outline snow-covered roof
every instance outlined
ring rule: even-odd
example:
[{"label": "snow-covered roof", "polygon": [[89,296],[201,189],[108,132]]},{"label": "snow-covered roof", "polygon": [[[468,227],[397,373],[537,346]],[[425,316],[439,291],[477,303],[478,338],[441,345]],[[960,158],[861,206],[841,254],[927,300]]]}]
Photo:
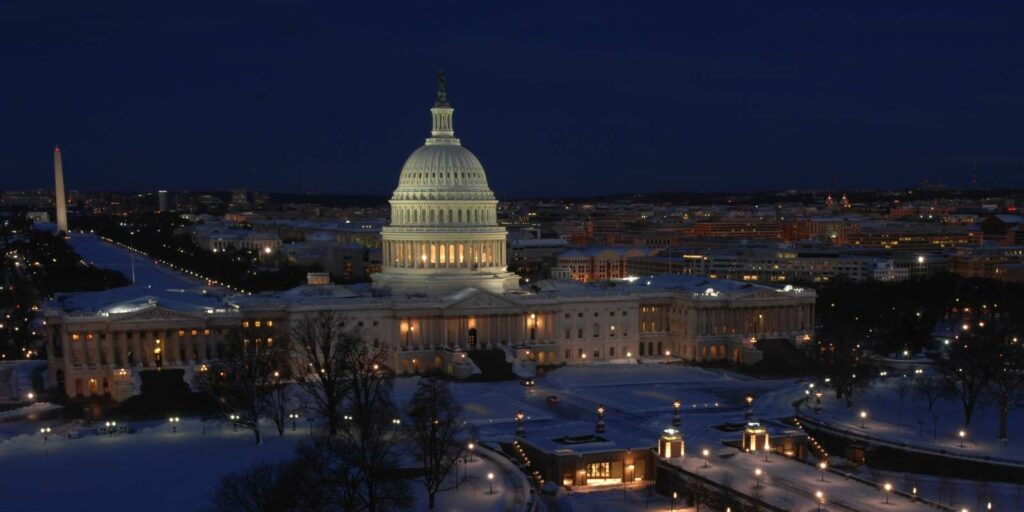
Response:
[{"label": "snow-covered roof", "polygon": [[184,312],[202,312],[212,309],[222,309],[226,307],[223,298],[205,288],[191,289],[162,289],[145,286],[128,286],[101,291],[66,294],[58,294],[47,306],[60,309],[67,313],[90,314],[120,314],[133,312],[153,306]]}]

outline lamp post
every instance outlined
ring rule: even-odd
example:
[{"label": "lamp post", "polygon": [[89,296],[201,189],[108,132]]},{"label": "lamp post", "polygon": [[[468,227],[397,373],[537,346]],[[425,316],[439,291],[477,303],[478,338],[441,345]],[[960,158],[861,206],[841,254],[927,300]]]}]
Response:
[{"label": "lamp post", "polygon": [[172,429],[172,433],[176,433],[177,424],[180,422],[180,418],[175,416],[169,418],[169,422],[171,425]]},{"label": "lamp post", "polygon": [[311,415],[307,417],[307,421],[309,426],[309,431],[311,438],[313,435],[313,425],[315,421],[315,418]]},{"label": "lamp post", "polygon": [[230,414],[229,418],[232,422],[233,427],[233,431],[237,432],[238,420],[240,419],[239,415],[235,414]]},{"label": "lamp post", "polygon": [[827,468],[827,462],[822,460],[819,464],[820,474],[820,478],[823,483],[825,480],[825,472]]},{"label": "lamp post", "polygon": [[470,441],[468,444],[468,449],[469,459],[468,459],[470,462],[473,461],[473,457],[472,457],[475,446],[474,442]]},{"label": "lamp post", "polygon": [[679,400],[675,400],[672,405],[673,405],[673,412],[672,425],[677,428],[681,426],[681,415],[680,417],[681,409],[681,403]]},{"label": "lamp post", "polygon": [[708,462],[709,450],[705,448],[705,449],[702,450],[702,454],[704,459],[704,468],[708,468]]},{"label": "lamp post", "polygon": [[816,400],[815,405],[815,413],[820,414],[822,411],[822,400],[823,394],[820,390],[815,392],[815,396]]},{"label": "lamp post", "polygon": [[815,496],[817,500],[818,505],[817,512],[821,512],[823,503],[824,503],[824,493],[819,490],[815,492]]},{"label": "lamp post", "polygon": [[40,433],[44,438],[44,443],[48,442],[48,437],[52,431],[53,430],[49,427],[44,427],[40,428]]},{"label": "lamp post", "polygon": [[960,440],[960,447],[963,448],[965,447],[964,442],[964,440],[966,436],[966,431],[962,429],[958,431],[958,435]]},{"label": "lamp post", "polygon": [[746,401],[747,407],[745,411],[745,418],[749,419],[753,417],[753,412],[752,405],[754,401],[754,397],[752,395],[748,395],[745,399]]},{"label": "lamp post", "polygon": [[867,412],[863,410],[859,412],[859,416],[861,420],[861,424],[862,430],[866,428],[865,424],[867,416]]},{"label": "lamp post", "polygon": [[675,491],[673,491],[672,497],[671,506],[670,510],[674,512],[674,507],[675,501],[677,498],[677,492]]},{"label": "lamp post", "polygon": [[116,430],[116,421],[106,421],[105,424],[109,436],[113,436]]},{"label": "lamp post", "polygon": [[755,471],[755,476],[756,480],[755,489],[760,489],[761,487],[761,479],[762,471],[760,468],[756,468]]},{"label": "lamp post", "polygon": [[297,427],[297,419],[299,418],[299,414],[297,413],[289,413],[289,417],[292,421],[292,432],[296,431]]},{"label": "lamp post", "polygon": [[598,433],[603,433],[605,430],[605,424],[604,419],[605,409],[603,405],[599,405],[596,410],[597,414],[597,418],[596,431]]},{"label": "lamp post", "polygon": [[889,505],[889,495],[892,489],[892,484],[887,482],[886,482],[883,487],[885,492],[885,503]]},{"label": "lamp post", "polygon": [[489,482],[489,494],[494,494],[493,483],[494,477],[494,473],[492,472],[488,472],[487,474],[487,478]]},{"label": "lamp post", "polygon": [[516,429],[516,435],[521,437],[525,437],[525,430],[524,423],[525,415],[523,411],[519,410],[515,415],[515,419],[517,424]]}]

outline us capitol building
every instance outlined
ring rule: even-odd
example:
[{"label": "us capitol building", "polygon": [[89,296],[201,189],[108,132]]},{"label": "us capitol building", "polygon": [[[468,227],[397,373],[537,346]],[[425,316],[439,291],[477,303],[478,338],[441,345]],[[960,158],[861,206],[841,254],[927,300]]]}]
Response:
[{"label": "us capitol building", "polygon": [[431,137],[406,160],[391,200],[391,223],[382,231],[383,271],[373,275],[372,286],[304,285],[290,290],[249,296],[226,294],[222,289],[164,290],[133,286],[106,291],[60,295],[45,307],[50,380],[72,397],[109,395],[120,401],[138,392],[141,373],[157,369],[182,369],[186,382],[218,358],[220,345],[232,331],[255,339],[286,339],[290,324],[316,311],[335,311],[369,343],[389,348],[394,370],[403,375],[437,369],[460,378],[477,372],[473,351],[497,348],[526,365],[597,364],[610,362],[715,361],[750,364],[759,360],[758,340],[783,339],[797,344],[809,341],[813,332],[815,292],[787,286],[783,289],[691,276],[644,276],[616,282],[585,284],[567,281],[544,281],[522,288],[519,277],[507,270],[506,230],[497,222],[497,202],[479,160],[454,136],[453,113],[441,76],[432,114]]}]

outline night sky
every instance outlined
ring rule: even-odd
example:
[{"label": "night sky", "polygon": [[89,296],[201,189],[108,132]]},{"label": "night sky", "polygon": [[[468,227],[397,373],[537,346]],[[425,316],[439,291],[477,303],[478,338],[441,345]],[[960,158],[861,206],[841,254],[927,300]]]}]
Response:
[{"label": "night sky", "polygon": [[0,1],[0,189],[52,187],[52,146],[62,145],[69,190],[211,190],[243,187],[252,190],[386,195],[395,187],[402,162],[428,135],[436,69],[446,69],[457,137],[480,158],[499,197],[605,194],[621,192],[916,187],[925,179],[955,187],[968,186],[975,161],[981,187],[1024,187],[1024,7],[1005,2],[814,2],[797,6],[775,2],[540,2],[174,2]]}]

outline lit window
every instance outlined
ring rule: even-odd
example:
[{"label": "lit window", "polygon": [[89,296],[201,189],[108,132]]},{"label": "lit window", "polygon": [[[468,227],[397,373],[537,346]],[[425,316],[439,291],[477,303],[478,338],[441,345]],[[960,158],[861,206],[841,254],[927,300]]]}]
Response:
[{"label": "lit window", "polygon": [[249,326],[249,321],[243,321],[243,327],[248,328]]},{"label": "lit window", "polygon": [[271,320],[267,320],[266,325],[267,323],[267,327],[273,327],[273,321]]},{"label": "lit window", "polygon": [[78,341],[80,338],[80,334],[78,333],[72,333],[71,337],[73,341]]},{"label": "lit window", "polygon": [[254,326],[257,328],[261,327],[261,321],[257,320],[254,322]]}]

